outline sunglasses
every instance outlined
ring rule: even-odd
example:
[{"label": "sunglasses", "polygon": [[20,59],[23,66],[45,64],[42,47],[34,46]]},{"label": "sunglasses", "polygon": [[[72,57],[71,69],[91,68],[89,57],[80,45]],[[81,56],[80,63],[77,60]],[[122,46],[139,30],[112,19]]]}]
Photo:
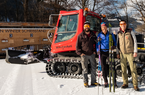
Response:
[{"label": "sunglasses", "polygon": [[126,25],[126,23],[121,23],[123,24],[119,24],[122,25]]},{"label": "sunglasses", "polygon": [[90,25],[84,25],[85,28],[90,28]]}]

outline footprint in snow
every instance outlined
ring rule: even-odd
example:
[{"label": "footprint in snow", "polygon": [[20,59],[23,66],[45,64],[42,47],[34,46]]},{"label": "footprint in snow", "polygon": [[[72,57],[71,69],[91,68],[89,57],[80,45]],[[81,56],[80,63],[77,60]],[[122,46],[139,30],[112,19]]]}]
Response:
[{"label": "footprint in snow", "polygon": [[65,85],[62,84],[57,86],[59,87],[57,88],[61,88]]}]

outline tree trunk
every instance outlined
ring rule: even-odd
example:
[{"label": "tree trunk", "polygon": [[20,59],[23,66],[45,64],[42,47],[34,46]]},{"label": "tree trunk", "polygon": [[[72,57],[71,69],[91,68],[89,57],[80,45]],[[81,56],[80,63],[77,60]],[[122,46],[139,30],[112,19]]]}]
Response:
[{"label": "tree trunk", "polygon": [[92,12],[93,10],[94,12],[96,4],[96,0],[94,0]]},{"label": "tree trunk", "polygon": [[8,19],[8,13],[7,4],[7,0],[5,2],[5,15],[6,21],[5,19],[6,23]]},{"label": "tree trunk", "polygon": [[85,0],[82,0],[82,7],[84,10],[85,6]]},{"label": "tree trunk", "polygon": [[19,14],[18,13],[18,4],[17,0],[15,0],[16,6],[16,19],[18,23]]},{"label": "tree trunk", "polygon": [[24,0],[24,5],[23,3],[24,11],[24,21],[27,22],[27,16],[28,4],[28,0]]}]

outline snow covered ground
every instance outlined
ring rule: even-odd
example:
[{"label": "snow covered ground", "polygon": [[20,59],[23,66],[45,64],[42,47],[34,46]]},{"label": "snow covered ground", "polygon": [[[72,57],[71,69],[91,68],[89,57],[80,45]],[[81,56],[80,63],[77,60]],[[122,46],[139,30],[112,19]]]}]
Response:
[{"label": "snow covered ground", "polygon": [[[4,59],[0,59],[0,95],[141,95],[145,95],[145,84],[139,85],[140,91],[138,92],[134,91],[130,82],[129,87],[130,88],[125,89],[121,89],[120,87],[122,84],[122,78],[117,78],[119,88],[117,88],[115,93],[111,92],[109,92],[109,88],[99,87],[99,94],[98,93],[98,87],[94,87],[86,88],[83,86],[83,80],[81,79],[69,79],[53,78],[48,76],[45,70],[45,66],[46,64],[42,62],[33,64],[26,65],[18,64],[10,64],[6,63]],[[103,89],[103,94],[102,92]]]}]

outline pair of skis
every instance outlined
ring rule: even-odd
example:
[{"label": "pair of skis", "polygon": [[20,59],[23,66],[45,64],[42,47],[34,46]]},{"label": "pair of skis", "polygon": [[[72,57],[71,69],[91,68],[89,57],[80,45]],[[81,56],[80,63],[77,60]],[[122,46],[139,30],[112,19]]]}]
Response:
[{"label": "pair of skis", "polygon": [[113,40],[111,30],[111,24],[109,24],[109,90],[111,93],[111,77],[112,75],[112,80],[113,84],[112,82],[113,86],[113,92],[115,92],[115,68],[114,70],[115,63],[114,56],[112,48],[113,44]]},{"label": "pair of skis", "polygon": [[[113,40],[111,30],[111,26],[109,23],[109,90],[111,93],[111,78],[112,76],[112,80],[113,84],[112,82],[113,86],[113,92],[115,92],[115,68],[114,70],[115,63],[114,56],[112,48],[113,44]],[[102,85],[103,78],[102,77],[102,73],[101,62],[100,53],[99,53],[99,57],[98,68],[98,83],[101,76],[101,83]],[[100,52],[100,47],[101,43],[100,42],[100,38],[98,38],[98,44],[99,52]],[[98,95],[99,95],[99,85],[98,87]],[[103,87],[102,89],[102,95],[103,95]]]},{"label": "pair of skis", "polygon": [[[98,69],[98,84],[101,77],[101,84],[104,84],[102,83],[103,81],[102,72],[101,61],[100,54],[99,52],[99,56]],[[100,53],[100,49],[101,43],[100,42],[100,38],[98,38],[98,45],[99,51]],[[99,85],[98,88],[98,95],[100,95],[99,92]],[[102,95],[103,95],[103,86],[102,88]]]}]

